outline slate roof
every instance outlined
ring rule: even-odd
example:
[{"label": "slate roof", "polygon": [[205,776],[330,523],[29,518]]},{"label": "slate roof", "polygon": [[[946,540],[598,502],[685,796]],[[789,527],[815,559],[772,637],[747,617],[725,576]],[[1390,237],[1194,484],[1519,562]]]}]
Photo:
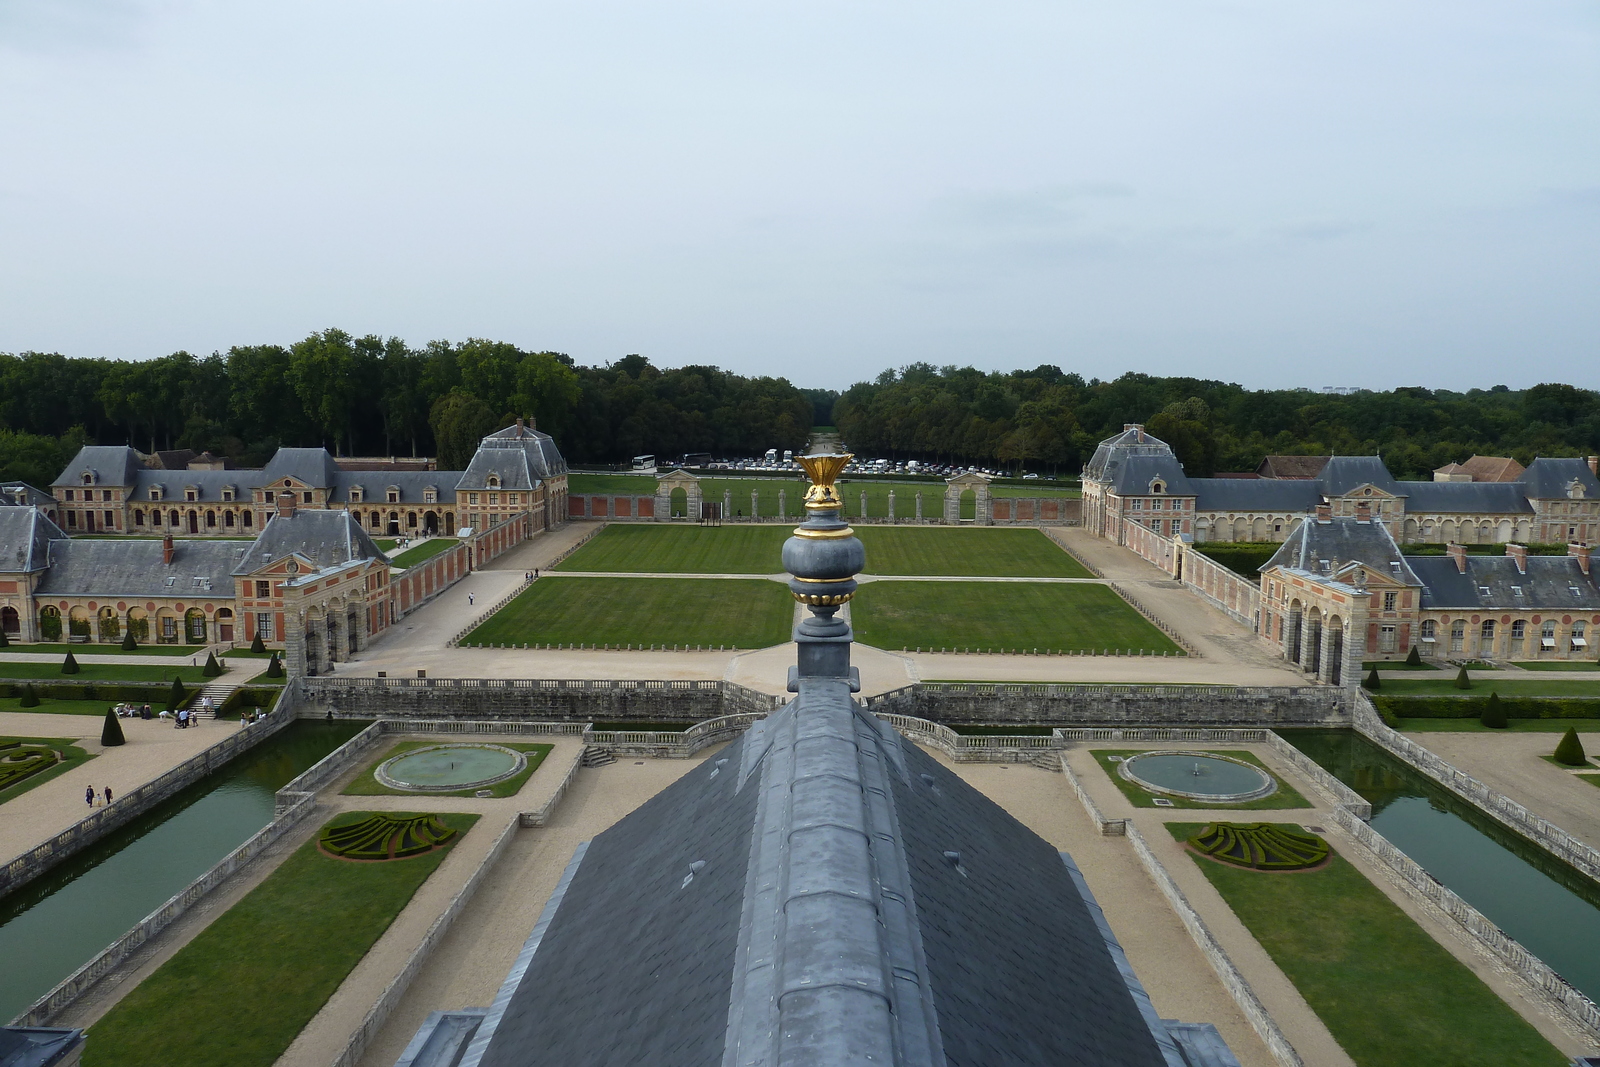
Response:
[{"label": "slate roof", "polygon": [[[1043,1067],[1075,1062],[1107,1067],[1185,1067],[1187,1061],[1152,1009],[1073,868],[1049,844],[852,700],[843,679],[801,679],[799,697],[587,844],[461,1062],[461,1067],[585,1067],[671,1064],[675,1067],[775,1067],[873,1062],[904,1067]],[[1235,1064],[1225,1050],[1202,1064]]]},{"label": "slate roof", "polygon": [[1316,479],[1331,457],[1326,456],[1274,455],[1268,455],[1257,468],[1260,477],[1274,479]]},{"label": "slate roof", "polygon": [[568,473],[567,465],[549,435],[523,426],[519,423],[484,437],[456,488],[480,490],[486,488],[490,474],[498,476],[500,489],[521,490],[532,489],[546,479]]},{"label": "slate roof", "polygon": [[[1574,557],[1528,556],[1526,574],[1519,572],[1512,557],[1467,555],[1467,572],[1459,572],[1455,561],[1448,556],[1407,557],[1407,562],[1424,583],[1421,605],[1424,609],[1463,608],[1527,608],[1588,611],[1600,610],[1600,590],[1593,574],[1584,577]],[[1578,595],[1571,593],[1576,586]]]},{"label": "slate roof", "polygon": [[1193,496],[1195,491],[1176,457],[1170,453],[1166,455],[1132,455],[1111,462],[1107,472],[1114,490],[1120,495],[1150,495],[1153,481],[1160,479],[1164,486],[1164,495]]},{"label": "slate roof", "polygon": [[[1383,522],[1363,522],[1347,518],[1320,521],[1309,517],[1295,528],[1271,557],[1259,568],[1262,573],[1277,566],[1325,577],[1336,577],[1351,564],[1359,564],[1369,571],[1385,574],[1407,585],[1421,585],[1422,581],[1410,566],[1414,558],[1403,557]],[[1324,568],[1321,561],[1328,561],[1329,566]]]},{"label": "slate roof", "polygon": [[69,1061],[76,1062],[75,1052],[84,1042],[83,1031],[78,1029],[10,1026],[0,1028],[0,1067],[47,1067]]},{"label": "slate roof", "polygon": [[1197,479],[1188,479],[1196,493],[1196,511],[1299,512],[1311,511],[1322,502],[1321,490],[1316,483],[1302,479],[1251,478],[1245,479],[1223,478]]},{"label": "slate roof", "polygon": [[1528,497],[1538,499],[1567,498],[1572,481],[1577,481],[1583,486],[1585,497],[1589,499],[1600,497],[1600,483],[1583,458],[1539,458],[1527,467],[1520,480]]},{"label": "slate roof", "polygon": [[269,485],[289,477],[316,488],[330,488],[336,484],[340,471],[331,454],[324,448],[297,448],[279,448],[260,473],[259,485]]},{"label": "slate roof", "polygon": [[1395,483],[1406,498],[1407,514],[1440,513],[1519,514],[1534,512],[1520,484],[1514,483],[1488,482],[1460,482],[1404,481]]},{"label": "slate roof", "polygon": [[465,472],[417,470],[412,471],[392,470],[341,470],[329,499],[335,502],[350,502],[350,489],[359,486],[364,492],[364,503],[387,504],[387,490],[392,487],[399,489],[401,504],[426,504],[424,493],[429,487],[437,491],[436,503],[452,503],[456,501],[456,487],[465,476]]},{"label": "slate roof", "polygon": [[[234,503],[248,503],[251,499],[251,491],[264,483],[260,471],[236,470],[143,469],[137,472],[130,504],[163,505],[186,504],[186,489],[196,489],[196,503],[223,503],[222,490],[231,487],[234,491]],[[151,487],[159,487],[162,493],[160,501],[151,500],[150,493]]]},{"label": "slate roof", "polygon": [[142,455],[128,446],[84,445],[51,486],[82,486],[82,474],[86,469],[96,474],[96,484],[104,486],[133,486],[138,471],[145,469]]},{"label": "slate roof", "polygon": [[42,570],[49,565],[52,542],[68,543],[67,534],[34,507],[26,505],[0,506],[0,573],[30,573]]},{"label": "slate roof", "polygon": [[28,506],[52,508],[57,504],[53,495],[24,482],[12,481],[0,484],[0,506]]},{"label": "slate roof", "polygon": [[1117,471],[1126,460],[1134,456],[1153,457],[1172,457],[1175,463],[1175,457],[1169,445],[1147,433],[1141,425],[1129,425],[1122,433],[1100,442],[1093,456],[1083,471],[1083,478],[1099,481],[1111,481],[1115,479]]},{"label": "slate roof", "polygon": [[72,539],[54,543],[52,563],[38,586],[39,595],[93,595],[111,597],[235,596],[232,571],[247,547],[243,542],[215,540],[176,540],[172,564],[163,563],[163,541],[151,539],[106,540]]},{"label": "slate roof", "polygon": [[1334,456],[1324,466],[1316,480],[1327,497],[1339,496],[1368,483],[1398,496],[1400,489],[1380,457],[1356,457]]},{"label": "slate roof", "polygon": [[249,574],[291,554],[298,554],[313,561],[319,570],[347,563],[353,560],[376,558],[382,555],[370,537],[346,511],[300,508],[291,516],[275,515],[270,518],[248,550],[234,565],[232,574]]}]

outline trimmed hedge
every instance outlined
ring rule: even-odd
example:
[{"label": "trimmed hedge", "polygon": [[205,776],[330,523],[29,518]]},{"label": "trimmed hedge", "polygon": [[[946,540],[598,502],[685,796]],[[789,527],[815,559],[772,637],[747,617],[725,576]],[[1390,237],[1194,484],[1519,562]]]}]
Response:
[{"label": "trimmed hedge", "polygon": [[46,745],[29,745],[23,746],[15,741],[2,746],[6,751],[4,758],[0,758],[0,789],[6,788],[56,764],[59,758],[55,750]]},{"label": "trimmed hedge", "polygon": [[1259,578],[1259,569],[1282,545],[1272,542],[1245,543],[1227,542],[1206,542],[1193,545],[1194,550],[1251,581]]},{"label": "trimmed hedge", "polygon": [[[70,700],[103,700],[109,702],[149,703],[154,707],[164,702],[170,694],[170,689],[164,686],[123,683],[77,683],[30,682],[26,683],[0,683],[0,695],[7,697],[25,697],[31,694],[43,699]],[[185,687],[185,704],[196,697],[201,690],[197,687]]]},{"label": "trimmed hedge", "polygon": [[239,713],[242,708],[247,707],[270,709],[283,691],[280,687],[241,688],[231,693],[218,710],[219,717],[231,717]]},{"label": "trimmed hedge", "polygon": [[[1469,697],[1400,697],[1375,695],[1370,697],[1381,712],[1404,718],[1479,718],[1485,706],[1481,699]],[[1553,698],[1505,697],[1498,700],[1508,719],[1535,719],[1600,718],[1600,698]]]},{"label": "trimmed hedge", "polygon": [[1212,823],[1189,839],[1189,844],[1203,854],[1231,865],[1269,871],[1301,870],[1322,863],[1329,856],[1329,845],[1316,835],[1275,823],[1238,824],[1230,823]]},{"label": "trimmed hedge", "polygon": [[409,815],[405,814],[376,813],[359,822],[324,828],[320,838],[321,847],[330,854],[348,859],[375,861],[404,858],[428,852],[443,845],[456,836],[456,831],[445,826],[436,814]]}]

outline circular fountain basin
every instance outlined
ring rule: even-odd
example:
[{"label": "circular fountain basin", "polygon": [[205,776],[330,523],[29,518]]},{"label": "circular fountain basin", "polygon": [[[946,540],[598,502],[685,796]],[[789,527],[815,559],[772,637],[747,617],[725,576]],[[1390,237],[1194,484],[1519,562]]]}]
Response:
[{"label": "circular fountain basin", "polygon": [[485,744],[447,744],[412,750],[385,761],[374,772],[377,780],[388,788],[421,793],[452,792],[488,786],[514,776],[526,768],[526,758],[523,753],[497,745]]},{"label": "circular fountain basin", "polygon": [[1252,800],[1269,795],[1277,790],[1277,783],[1273,776],[1252,764],[1230,757],[1200,752],[1152,751],[1128,758],[1119,765],[1119,775],[1155,792],[1187,799],[1228,803]]}]

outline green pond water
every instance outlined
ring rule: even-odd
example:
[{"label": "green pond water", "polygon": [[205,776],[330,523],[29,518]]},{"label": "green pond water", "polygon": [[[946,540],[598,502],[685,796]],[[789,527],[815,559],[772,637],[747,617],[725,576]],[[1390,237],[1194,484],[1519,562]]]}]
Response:
[{"label": "green pond water", "polygon": [[272,820],[275,792],[367,726],[366,722],[301,720],[297,722],[20,889],[0,899],[0,1023],[12,1019]]},{"label": "green pond water", "polygon": [[1373,804],[1371,826],[1428,871],[1435,879],[1461,897],[1589,997],[1600,1001],[1600,885],[1475,809],[1390,754],[1350,730],[1282,730],[1283,737]]}]

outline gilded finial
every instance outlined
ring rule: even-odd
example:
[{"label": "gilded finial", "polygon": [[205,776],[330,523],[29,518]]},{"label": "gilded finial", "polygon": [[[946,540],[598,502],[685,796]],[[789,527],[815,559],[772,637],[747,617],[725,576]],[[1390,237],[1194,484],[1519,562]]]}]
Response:
[{"label": "gilded finial", "polygon": [[805,498],[805,507],[810,510],[837,510],[842,508],[843,503],[835,487],[835,481],[854,455],[848,454],[814,455],[796,457],[811,479],[813,484],[807,491]]}]

